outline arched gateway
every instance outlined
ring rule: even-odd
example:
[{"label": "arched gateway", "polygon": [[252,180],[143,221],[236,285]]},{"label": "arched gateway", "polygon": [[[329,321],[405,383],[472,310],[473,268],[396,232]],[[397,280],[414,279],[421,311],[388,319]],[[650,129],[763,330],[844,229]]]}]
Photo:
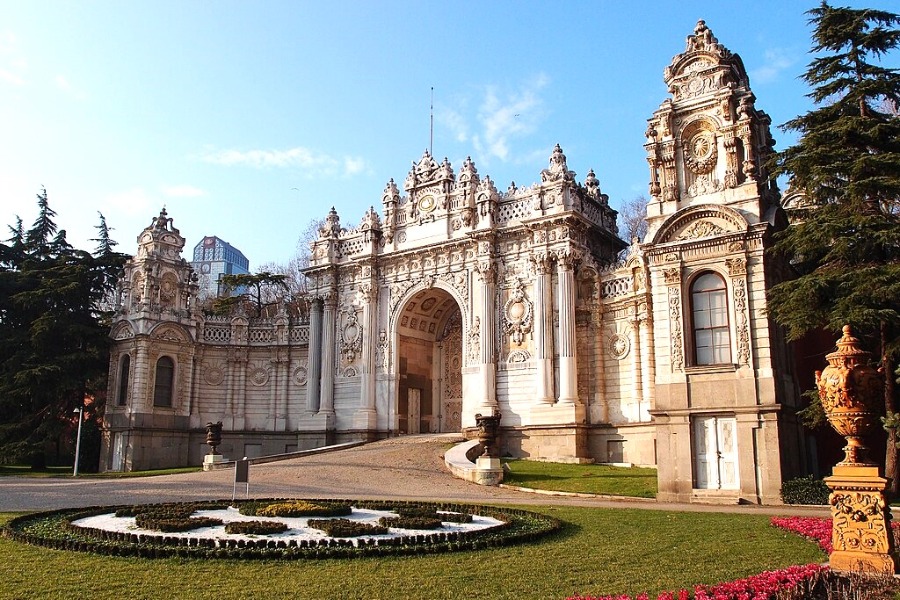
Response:
[{"label": "arched gateway", "polygon": [[782,477],[801,471],[804,452],[794,416],[797,400],[789,348],[765,314],[765,287],[783,270],[764,256],[774,230],[783,220],[777,190],[767,183],[766,160],[771,153],[768,116],[757,108],[743,64],[701,21],[663,75],[672,94],[650,118],[645,147],[649,169],[648,236],[617,262],[625,243],[617,237],[616,217],[592,170],[579,182],[557,144],[535,184],[501,190],[467,158],[456,172],[447,159],[439,163],[426,151],[399,185],[390,179],[381,195],[381,211],[370,208],[359,222],[346,227],[332,208],[310,249],[308,315],[283,309],[265,318],[204,316],[196,304],[198,287],[190,265],[180,257],[185,241],[163,211],[138,237],[138,255],[126,265],[112,337],[109,398],[105,415],[103,468],[139,469],[201,463],[206,422],[222,421],[226,434],[220,448],[228,457],[274,454],[333,442],[423,432],[473,431],[476,414],[501,411],[501,453],[542,459],[658,465],[660,499],[777,502]]}]

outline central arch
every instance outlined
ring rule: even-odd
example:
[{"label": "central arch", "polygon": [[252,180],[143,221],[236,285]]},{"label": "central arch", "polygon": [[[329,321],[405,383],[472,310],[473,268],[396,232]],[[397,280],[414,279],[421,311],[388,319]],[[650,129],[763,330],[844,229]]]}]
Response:
[{"label": "central arch", "polygon": [[456,299],[448,291],[435,287],[416,292],[408,298],[397,315],[396,324],[397,346],[397,390],[395,412],[395,431],[401,434],[457,432],[461,430],[463,346],[462,342],[463,324],[461,309]]}]

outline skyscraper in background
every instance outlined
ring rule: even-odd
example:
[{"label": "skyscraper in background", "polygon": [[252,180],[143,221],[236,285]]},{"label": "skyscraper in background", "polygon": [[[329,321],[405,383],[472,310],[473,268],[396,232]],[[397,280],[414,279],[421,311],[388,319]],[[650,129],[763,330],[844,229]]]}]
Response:
[{"label": "skyscraper in background", "polygon": [[201,298],[220,295],[220,280],[222,275],[243,274],[249,274],[249,262],[242,252],[227,242],[215,236],[206,236],[194,247],[191,265],[199,277],[200,293]]}]

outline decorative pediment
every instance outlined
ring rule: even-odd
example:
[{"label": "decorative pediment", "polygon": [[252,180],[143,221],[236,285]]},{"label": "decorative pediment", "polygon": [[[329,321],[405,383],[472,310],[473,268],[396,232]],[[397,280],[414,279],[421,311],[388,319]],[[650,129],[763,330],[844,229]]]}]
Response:
[{"label": "decorative pediment", "polygon": [[699,205],[684,209],[673,214],[662,226],[654,237],[652,243],[683,242],[747,231],[748,225],[746,219],[735,210],[725,206],[713,205]]},{"label": "decorative pediment", "polygon": [[152,331],[151,336],[153,339],[180,343],[185,343],[190,341],[190,336],[185,333],[181,328],[171,325],[162,325],[157,327]]},{"label": "decorative pediment", "polygon": [[741,59],[721,44],[704,21],[699,20],[692,35],[687,36],[686,51],[674,57],[670,66],[665,69],[664,76],[665,81],[674,94],[676,100],[694,97],[733,84],[744,87],[748,86],[748,78]]},{"label": "decorative pediment", "polygon": [[129,323],[119,323],[114,329],[111,334],[111,337],[116,340],[121,340],[130,339],[134,337],[134,331]]}]

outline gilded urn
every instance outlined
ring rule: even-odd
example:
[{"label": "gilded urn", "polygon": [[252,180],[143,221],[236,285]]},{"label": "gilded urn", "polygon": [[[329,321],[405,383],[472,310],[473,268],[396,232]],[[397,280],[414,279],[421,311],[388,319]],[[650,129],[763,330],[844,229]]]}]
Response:
[{"label": "gilded urn", "polygon": [[871,354],[861,349],[857,338],[853,337],[851,327],[843,326],[843,336],[836,342],[837,350],[825,356],[830,365],[820,372],[816,371],[816,382],[823,409],[832,427],[847,439],[844,459],[839,465],[871,465],[866,456],[866,449],[861,438],[871,432],[877,425],[881,413],[883,384],[881,377],[869,363]]}]

